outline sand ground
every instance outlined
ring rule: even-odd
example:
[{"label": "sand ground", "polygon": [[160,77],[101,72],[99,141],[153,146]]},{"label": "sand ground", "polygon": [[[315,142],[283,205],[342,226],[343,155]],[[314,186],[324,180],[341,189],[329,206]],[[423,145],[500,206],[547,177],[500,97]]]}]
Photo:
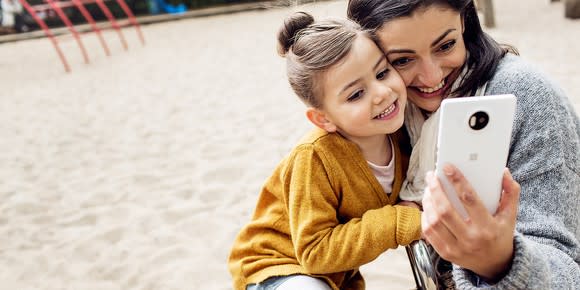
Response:
[{"label": "sand ground", "polygon": [[[48,39],[38,39],[0,44],[0,282],[0,289],[99,289],[232,289],[225,262],[236,232],[249,219],[260,187],[275,165],[310,126],[303,116],[303,106],[292,93],[285,79],[283,60],[275,54],[275,33],[284,16],[295,10],[306,10],[317,16],[344,16],[345,1],[330,1],[285,8],[190,19],[143,26],[147,44],[141,47],[133,29],[124,29],[130,48],[124,52],[114,31],[104,33],[113,54],[106,58],[94,34],[82,35],[92,63],[85,65],[72,36],[58,37],[74,71],[66,75]],[[497,28],[488,30],[498,40],[516,45],[524,57],[537,64],[560,84],[580,111],[580,21],[564,19],[562,2],[552,4],[545,0],[495,1]],[[413,282],[404,251],[399,249],[387,253],[362,268],[370,289],[411,289]]]}]

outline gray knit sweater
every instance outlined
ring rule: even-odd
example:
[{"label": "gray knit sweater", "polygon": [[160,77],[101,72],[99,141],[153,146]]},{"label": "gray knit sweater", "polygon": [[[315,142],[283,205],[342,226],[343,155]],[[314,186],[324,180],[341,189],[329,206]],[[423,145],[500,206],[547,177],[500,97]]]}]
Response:
[{"label": "gray knit sweater", "polygon": [[[505,277],[490,289],[580,289],[580,214],[580,127],[578,115],[561,89],[535,68],[513,55],[507,55],[501,62],[494,76],[488,83],[485,95],[513,93],[517,98],[517,107],[509,153],[508,166],[515,179],[521,186],[521,193],[518,217],[514,242],[515,256],[511,268]],[[477,289],[477,277],[469,271],[455,267],[453,275],[458,289]]]}]

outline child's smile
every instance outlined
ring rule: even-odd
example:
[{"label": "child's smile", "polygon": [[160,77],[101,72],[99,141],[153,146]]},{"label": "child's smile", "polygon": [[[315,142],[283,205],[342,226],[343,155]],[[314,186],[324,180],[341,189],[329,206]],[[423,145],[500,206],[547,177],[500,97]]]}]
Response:
[{"label": "child's smile", "polygon": [[382,120],[389,120],[395,117],[399,111],[399,108],[398,101],[396,101],[389,106],[383,111],[373,118],[373,119]]}]

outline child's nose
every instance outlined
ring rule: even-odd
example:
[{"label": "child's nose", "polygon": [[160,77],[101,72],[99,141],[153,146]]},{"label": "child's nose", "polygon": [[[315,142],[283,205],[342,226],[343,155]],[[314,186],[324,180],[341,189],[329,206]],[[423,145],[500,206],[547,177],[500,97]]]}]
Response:
[{"label": "child's nose", "polygon": [[389,86],[382,84],[381,84],[377,86],[377,90],[375,96],[373,100],[374,102],[374,104],[379,104],[385,100],[388,99],[392,92],[391,88]]}]

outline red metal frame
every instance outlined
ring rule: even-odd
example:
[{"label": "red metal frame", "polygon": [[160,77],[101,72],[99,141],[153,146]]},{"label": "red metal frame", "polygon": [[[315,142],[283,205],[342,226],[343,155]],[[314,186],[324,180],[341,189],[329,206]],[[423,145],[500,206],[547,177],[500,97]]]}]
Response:
[{"label": "red metal frame", "polygon": [[46,24],[36,13],[34,8],[25,0],[19,0],[22,5],[28,12],[33,18],[41,28],[50,40],[55,48],[60,59],[64,66],[66,72],[70,72],[70,67],[56,39]]},{"label": "red metal frame", "polygon": [[137,32],[138,36],[140,40],[143,45],[145,44],[145,41],[138,22],[136,20],[132,12],[124,0],[116,0],[117,2],[128,17],[129,21],[135,28]]},{"label": "red metal frame", "polygon": [[108,47],[102,35],[101,31],[96,24],[93,18],[86,8],[84,7],[82,2],[79,0],[72,0],[73,4],[77,7],[83,16],[87,21],[90,25],[93,30],[97,35],[102,46],[107,56],[110,56],[110,52]]},{"label": "red metal frame", "polygon": [[111,25],[116,31],[119,37],[123,47],[126,51],[128,48],[128,46],[124,36],[120,28],[113,15],[105,4],[103,0],[95,0],[95,3],[99,6],[101,10],[109,21]]},{"label": "red metal frame", "polygon": [[[63,11],[62,8],[75,6],[81,13],[90,25],[92,30],[96,33],[104,50],[106,55],[110,55],[109,49],[101,33],[93,18],[83,4],[96,3],[108,20],[112,28],[114,28],[119,36],[123,47],[127,51],[128,45],[117,21],[104,2],[109,0],[43,0],[48,4],[31,5],[25,0],[18,0],[22,5],[38,24],[52,43],[60,59],[64,66],[66,72],[70,72],[70,67],[60,47],[56,38],[50,29],[46,24],[43,19],[38,16],[37,12],[41,11],[50,10],[55,11],[58,16],[72,34],[81,50],[85,63],[89,63],[88,55],[79,34],[70,20]],[[141,42],[144,46],[145,41],[138,22],[124,0],[115,0],[127,16],[130,24],[134,26]]]},{"label": "red metal frame", "polygon": [[89,60],[88,55],[79,34],[74,27],[74,26],[59,5],[55,5],[57,4],[52,0],[45,0],[57,14],[73,35],[77,42],[81,50],[85,63],[89,63]]}]

